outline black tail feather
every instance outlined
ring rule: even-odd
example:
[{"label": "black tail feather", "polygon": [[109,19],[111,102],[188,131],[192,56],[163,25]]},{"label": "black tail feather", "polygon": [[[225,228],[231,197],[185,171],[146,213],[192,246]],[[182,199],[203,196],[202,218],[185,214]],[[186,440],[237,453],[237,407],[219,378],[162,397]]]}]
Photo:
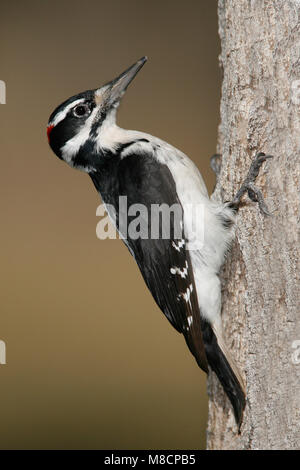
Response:
[{"label": "black tail feather", "polygon": [[202,331],[206,354],[208,363],[211,368],[216,374],[226,393],[232,405],[235,417],[239,430],[242,422],[245,405],[245,394],[242,387],[224,354],[218,344],[217,339],[209,323],[202,320]]}]

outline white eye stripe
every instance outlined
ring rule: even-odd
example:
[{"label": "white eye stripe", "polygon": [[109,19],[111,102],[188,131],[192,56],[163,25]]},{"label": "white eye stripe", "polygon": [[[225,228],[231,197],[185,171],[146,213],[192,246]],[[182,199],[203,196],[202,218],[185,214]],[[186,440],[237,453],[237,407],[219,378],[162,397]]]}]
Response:
[{"label": "white eye stripe", "polygon": [[71,103],[65,108],[56,115],[55,119],[51,122],[50,121],[49,125],[57,126],[56,125],[63,120],[71,109],[78,104],[83,102],[86,100],[83,98],[76,100]]},{"label": "white eye stripe", "polygon": [[73,137],[67,141],[61,149],[63,156],[64,160],[69,164],[72,160],[73,156],[77,154],[81,146],[88,140],[91,128],[98,111],[97,106],[92,112],[85,122],[84,126],[82,126],[78,133]]}]

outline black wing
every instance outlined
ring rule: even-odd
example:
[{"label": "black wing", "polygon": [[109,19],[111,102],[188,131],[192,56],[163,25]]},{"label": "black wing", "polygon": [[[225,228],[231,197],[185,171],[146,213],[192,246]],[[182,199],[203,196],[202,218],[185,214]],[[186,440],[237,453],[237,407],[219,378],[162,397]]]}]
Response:
[{"label": "black wing", "polygon": [[[171,216],[170,237],[166,239],[162,238],[154,239],[150,237],[146,239],[140,238],[135,239],[128,233],[126,243],[133,254],[145,281],[155,300],[160,308],[176,330],[184,334],[188,347],[196,359],[198,364],[204,371],[208,371],[206,356],[202,337],[200,313],[192,267],[189,252],[186,247],[182,209],[180,219]],[[149,215],[153,204],[181,205],[177,194],[174,180],[167,166],[160,163],[154,159],[152,155],[129,155],[119,161],[116,177],[117,192],[119,196],[126,196],[128,208],[133,204],[142,204],[147,207]],[[147,218],[148,234],[151,235],[151,217]],[[128,217],[128,227],[135,217]],[[120,213],[117,219],[117,226],[121,223]],[[174,237],[181,231],[182,235],[179,239]],[[178,222],[181,230],[178,231]]]}]

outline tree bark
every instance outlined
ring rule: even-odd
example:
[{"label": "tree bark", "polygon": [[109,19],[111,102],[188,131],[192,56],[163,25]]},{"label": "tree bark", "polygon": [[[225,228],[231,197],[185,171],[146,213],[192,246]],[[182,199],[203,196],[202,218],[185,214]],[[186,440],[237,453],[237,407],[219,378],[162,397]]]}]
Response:
[{"label": "tree bark", "polygon": [[240,435],[239,436],[230,405],[215,375],[211,374],[209,381],[209,415],[207,437],[207,449],[300,449],[300,266],[299,224],[300,152],[300,121],[299,117],[300,95],[300,0],[219,0],[218,10],[221,45],[220,61],[223,72],[221,107],[221,122],[219,128],[218,150],[222,155],[222,167],[213,198],[229,202],[240,187],[256,152],[261,151],[273,155],[273,159],[264,163],[256,183],[262,190],[272,216],[262,216],[257,205],[245,197],[245,205],[239,210],[235,243],[230,252],[221,275],[223,286],[223,322],[226,340],[244,375],[247,385],[247,403]]}]

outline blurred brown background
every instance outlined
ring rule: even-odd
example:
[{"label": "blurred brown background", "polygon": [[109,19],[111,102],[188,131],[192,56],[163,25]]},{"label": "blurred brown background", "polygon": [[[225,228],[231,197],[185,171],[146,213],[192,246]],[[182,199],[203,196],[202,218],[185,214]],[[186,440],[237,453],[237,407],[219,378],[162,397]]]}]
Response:
[{"label": "blurred brown background", "polygon": [[119,124],[128,128],[143,130],[166,140],[185,152],[198,164],[211,192],[215,178],[209,167],[209,156],[214,153],[219,113],[220,72],[218,68],[217,1],[201,0],[147,0],[25,1],[3,0],[1,4],[0,31],[1,79],[7,83],[7,105],[0,105],[1,133],[1,297],[0,338],[7,344],[7,365],[0,365],[0,448],[195,449],[204,447],[207,413],[206,380],[190,354],[182,337],[176,333],[156,306],[133,260],[120,240],[99,241],[96,237],[96,209],[100,201],[89,177],[71,169],[53,155],[47,144],[46,126],[49,115],[57,105],[70,96],[86,89],[94,88],[113,78],[144,54],[150,59],[129,89],[119,111]]}]

